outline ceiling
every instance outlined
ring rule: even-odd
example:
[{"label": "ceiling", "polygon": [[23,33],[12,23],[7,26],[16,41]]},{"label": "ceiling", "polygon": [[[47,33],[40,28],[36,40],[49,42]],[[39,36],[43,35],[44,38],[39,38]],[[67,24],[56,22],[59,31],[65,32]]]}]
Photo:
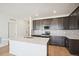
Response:
[{"label": "ceiling", "polygon": [[67,16],[73,12],[73,10],[75,10],[79,5],[78,3],[0,3],[0,14],[6,15],[14,18],[22,19],[32,16],[30,17],[37,18],[42,18],[49,17],[62,16]]}]

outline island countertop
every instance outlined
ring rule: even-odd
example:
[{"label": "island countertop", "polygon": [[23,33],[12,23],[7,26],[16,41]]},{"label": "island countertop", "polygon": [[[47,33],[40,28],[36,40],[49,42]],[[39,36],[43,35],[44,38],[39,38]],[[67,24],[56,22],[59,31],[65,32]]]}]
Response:
[{"label": "island countertop", "polygon": [[49,40],[49,38],[35,37],[31,37],[21,38],[19,37],[15,39],[10,39],[9,42],[9,46],[10,44],[9,49],[11,54],[18,56],[47,56],[47,44]]},{"label": "island countertop", "polygon": [[49,38],[36,37],[30,37],[22,38],[18,37],[20,38],[10,39],[12,40],[24,42],[37,44],[46,45],[48,43],[49,39]]}]

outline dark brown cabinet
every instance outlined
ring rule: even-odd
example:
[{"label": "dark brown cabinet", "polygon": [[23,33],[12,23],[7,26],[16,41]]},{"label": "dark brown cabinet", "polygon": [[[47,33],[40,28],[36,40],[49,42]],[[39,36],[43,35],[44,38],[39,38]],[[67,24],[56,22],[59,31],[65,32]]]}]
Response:
[{"label": "dark brown cabinet", "polygon": [[66,37],[65,40],[65,46],[69,51],[72,55],[79,55],[79,40],[77,39],[70,39]]},{"label": "dark brown cabinet", "polygon": [[58,30],[63,30],[64,29],[63,24],[63,16],[62,18],[58,18],[57,20],[58,24]]},{"label": "dark brown cabinet", "polygon": [[71,16],[67,17],[63,17],[63,30],[78,30],[79,28],[79,16]]},{"label": "dark brown cabinet", "polygon": [[69,17],[69,29],[72,30],[78,30],[79,28],[79,7],[72,13],[71,14]]},{"label": "dark brown cabinet", "polygon": [[68,48],[69,48],[69,38],[66,37],[65,40],[65,47]]},{"label": "dark brown cabinet", "polygon": [[76,55],[79,55],[79,40],[75,39],[69,39],[69,50],[72,54]]},{"label": "dark brown cabinet", "polygon": [[69,30],[69,17],[60,17],[62,18],[58,18],[57,22],[58,20],[58,30]]},{"label": "dark brown cabinet", "polygon": [[71,16],[69,20],[69,28],[70,30],[74,30],[79,29],[79,25],[77,24],[79,24],[79,20],[77,16]]},{"label": "dark brown cabinet", "polygon": [[63,29],[65,30],[69,30],[69,17],[63,17]]},{"label": "dark brown cabinet", "polygon": [[[60,29],[67,30],[78,30],[79,28],[79,7],[72,13],[71,14],[71,15],[67,17],[64,17],[58,18],[58,23],[59,27],[62,27]],[[63,25],[64,26],[62,26],[62,25]]]},{"label": "dark brown cabinet", "polygon": [[49,42],[49,44],[60,46],[65,46],[65,41],[66,37],[62,36],[51,36]]},{"label": "dark brown cabinet", "polygon": [[62,36],[51,36],[49,42],[50,45],[61,46],[66,47],[72,55],[79,55],[79,40],[77,39],[70,39],[66,37]]}]

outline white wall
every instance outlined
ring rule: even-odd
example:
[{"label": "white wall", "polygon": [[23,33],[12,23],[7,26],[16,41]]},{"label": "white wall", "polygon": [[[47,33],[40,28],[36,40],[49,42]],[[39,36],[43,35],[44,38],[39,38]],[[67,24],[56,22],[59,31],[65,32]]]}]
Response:
[{"label": "white wall", "polygon": [[8,17],[4,16],[5,15],[0,15],[0,37],[4,38],[8,38],[8,19],[9,21]]},{"label": "white wall", "polygon": [[[29,28],[27,28],[28,24],[27,21],[23,20],[25,19],[20,19],[9,16],[3,15],[1,13],[0,18],[0,37],[4,38],[8,38],[8,22],[12,20],[9,19],[13,19],[17,21],[15,21],[17,25],[16,29],[17,35],[17,37],[22,37],[27,36],[28,32],[26,34],[26,30]],[[26,18],[26,20],[27,20],[27,19]]]},{"label": "white wall", "polygon": [[24,20],[17,20],[16,25],[17,23],[17,32],[16,30],[17,34],[17,37],[24,37],[25,33],[26,28],[25,30],[25,24]]}]

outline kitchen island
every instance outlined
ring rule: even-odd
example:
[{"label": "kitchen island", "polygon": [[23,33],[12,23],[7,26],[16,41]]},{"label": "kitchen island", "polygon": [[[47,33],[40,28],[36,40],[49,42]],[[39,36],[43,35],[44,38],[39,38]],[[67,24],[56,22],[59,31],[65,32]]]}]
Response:
[{"label": "kitchen island", "polygon": [[9,40],[9,46],[10,44],[9,49],[9,53],[10,53],[17,56],[47,56],[47,44],[49,40],[49,38],[35,37],[29,37],[27,38],[18,38],[11,40]]}]

